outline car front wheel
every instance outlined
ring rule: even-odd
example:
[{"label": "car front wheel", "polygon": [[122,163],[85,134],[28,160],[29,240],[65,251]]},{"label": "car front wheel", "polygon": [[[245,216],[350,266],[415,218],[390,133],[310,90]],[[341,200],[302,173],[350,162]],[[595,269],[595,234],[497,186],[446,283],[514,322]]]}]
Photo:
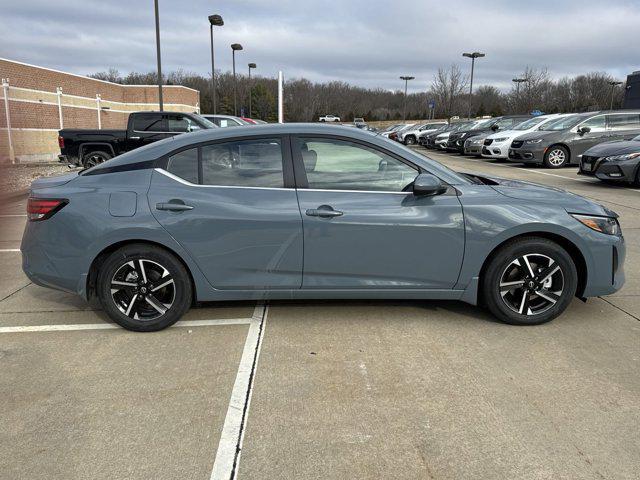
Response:
[{"label": "car front wheel", "polygon": [[544,165],[549,168],[560,168],[568,164],[569,158],[569,153],[565,147],[559,146],[551,146],[546,152],[544,156]]},{"label": "car front wheel", "polygon": [[416,143],[416,139],[415,136],[411,135],[409,136],[408,136],[404,139],[404,143],[407,145],[413,145]]},{"label": "car front wheel", "polygon": [[172,254],[161,248],[144,244],[133,244],[118,249],[107,258],[99,270],[97,285],[98,295],[103,308],[110,318],[124,328],[135,331],[154,331],[161,330],[177,322],[190,307],[192,302],[192,287],[189,275],[181,262]]},{"label": "car front wheel", "polygon": [[493,255],[489,262],[482,280],[482,296],[490,312],[501,321],[515,325],[537,325],[553,320],[565,310],[575,295],[577,287],[577,270],[570,255],[558,244],[549,240],[535,237],[525,237],[508,243]]}]

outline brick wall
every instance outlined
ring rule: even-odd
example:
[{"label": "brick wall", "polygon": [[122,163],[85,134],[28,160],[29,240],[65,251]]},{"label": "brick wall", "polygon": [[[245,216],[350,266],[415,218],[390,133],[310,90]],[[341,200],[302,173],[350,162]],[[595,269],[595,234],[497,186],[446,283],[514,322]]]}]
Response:
[{"label": "brick wall", "polygon": [[[158,87],[153,85],[138,86],[122,85],[0,58],[0,77],[9,87],[0,89],[0,163],[11,161],[22,162],[56,160],[59,151],[57,143],[57,131],[60,127],[60,111],[64,128],[98,128],[98,104],[100,108],[100,118],[101,128],[125,128],[129,112],[158,109]],[[165,110],[190,112],[199,111],[199,92],[183,86],[163,86],[163,100]],[[9,107],[13,156],[10,149],[5,104]],[[8,92],[6,104],[4,92]],[[100,96],[99,103],[95,97]]]}]

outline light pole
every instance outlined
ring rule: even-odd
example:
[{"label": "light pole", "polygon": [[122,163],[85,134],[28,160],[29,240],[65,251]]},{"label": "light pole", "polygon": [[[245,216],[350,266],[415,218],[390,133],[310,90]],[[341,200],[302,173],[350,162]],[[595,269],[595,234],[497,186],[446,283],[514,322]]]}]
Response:
[{"label": "light pole", "polygon": [[210,32],[211,54],[212,80],[212,94],[213,110],[213,114],[217,114],[216,89],[215,69],[214,56],[214,47],[213,26],[223,26],[224,22],[221,16],[216,14],[213,14],[208,17],[210,24]]},{"label": "light pole", "polygon": [[157,57],[157,78],[159,93],[159,110],[163,112],[163,99],[162,82],[161,59],[160,38],[159,21],[159,17],[158,0],[154,0],[155,14],[156,43]]},{"label": "light pole", "polygon": [[238,116],[237,115],[237,82],[235,64],[235,52],[243,49],[242,45],[236,43],[231,45],[233,61],[233,77],[234,85],[233,89],[234,93],[234,115]]},{"label": "light pole", "polygon": [[256,63],[249,63],[248,66],[249,91],[249,118],[252,118],[252,92],[251,73],[251,69],[253,69],[257,68],[257,67]]},{"label": "light pole", "polygon": [[[520,100],[519,93],[520,85],[521,83],[528,82],[528,78],[513,78],[512,80],[516,85],[516,101],[518,104]],[[516,109],[518,109],[519,105],[518,106],[517,104]]]},{"label": "light pole", "polygon": [[472,59],[471,75],[470,80],[469,105],[468,106],[468,118],[471,119],[471,105],[472,101],[473,83],[474,67],[476,58],[480,58],[485,57],[485,54],[480,52],[475,52],[471,53],[463,53],[463,57],[467,57]]},{"label": "light pole", "polygon": [[609,85],[611,85],[611,93],[610,110],[613,110],[613,102],[615,90],[615,87],[622,84],[624,82],[618,81],[608,81]]},{"label": "light pole", "polygon": [[405,82],[404,96],[403,113],[403,122],[406,121],[406,111],[407,93],[408,81],[416,78],[412,76],[400,76],[400,79],[404,80]]}]

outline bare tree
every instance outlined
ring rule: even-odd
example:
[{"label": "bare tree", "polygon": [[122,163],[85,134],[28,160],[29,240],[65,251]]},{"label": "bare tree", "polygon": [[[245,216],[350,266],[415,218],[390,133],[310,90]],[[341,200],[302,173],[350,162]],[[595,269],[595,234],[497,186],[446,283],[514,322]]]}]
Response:
[{"label": "bare tree", "polygon": [[463,100],[462,96],[468,84],[468,80],[466,76],[462,74],[459,66],[453,63],[449,69],[439,68],[430,87],[436,101],[436,111],[446,118],[461,113]]}]

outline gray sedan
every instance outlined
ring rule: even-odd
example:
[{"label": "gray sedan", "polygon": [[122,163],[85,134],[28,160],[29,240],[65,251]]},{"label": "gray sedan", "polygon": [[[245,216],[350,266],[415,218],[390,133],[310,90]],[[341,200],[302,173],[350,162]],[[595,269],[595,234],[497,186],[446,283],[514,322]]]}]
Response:
[{"label": "gray sedan", "polygon": [[595,146],[586,151],[581,157],[579,174],[594,176],[601,180],[615,182],[634,183],[640,187],[640,134],[638,136],[628,141],[618,141],[606,142]]},{"label": "gray sedan", "polygon": [[356,129],[314,124],[259,125],[249,129],[213,129],[167,139],[127,153],[79,173],[34,181],[28,203],[28,222],[22,242],[23,270],[34,283],[99,299],[106,313],[122,327],[140,331],[160,330],[176,322],[194,302],[263,299],[453,299],[486,306],[498,319],[511,324],[530,325],[549,321],[563,312],[574,296],[583,298],[614,293],[623,285],[624,242],[615,213],[588,199],[540,185],[455,172],[401,145]]}]

